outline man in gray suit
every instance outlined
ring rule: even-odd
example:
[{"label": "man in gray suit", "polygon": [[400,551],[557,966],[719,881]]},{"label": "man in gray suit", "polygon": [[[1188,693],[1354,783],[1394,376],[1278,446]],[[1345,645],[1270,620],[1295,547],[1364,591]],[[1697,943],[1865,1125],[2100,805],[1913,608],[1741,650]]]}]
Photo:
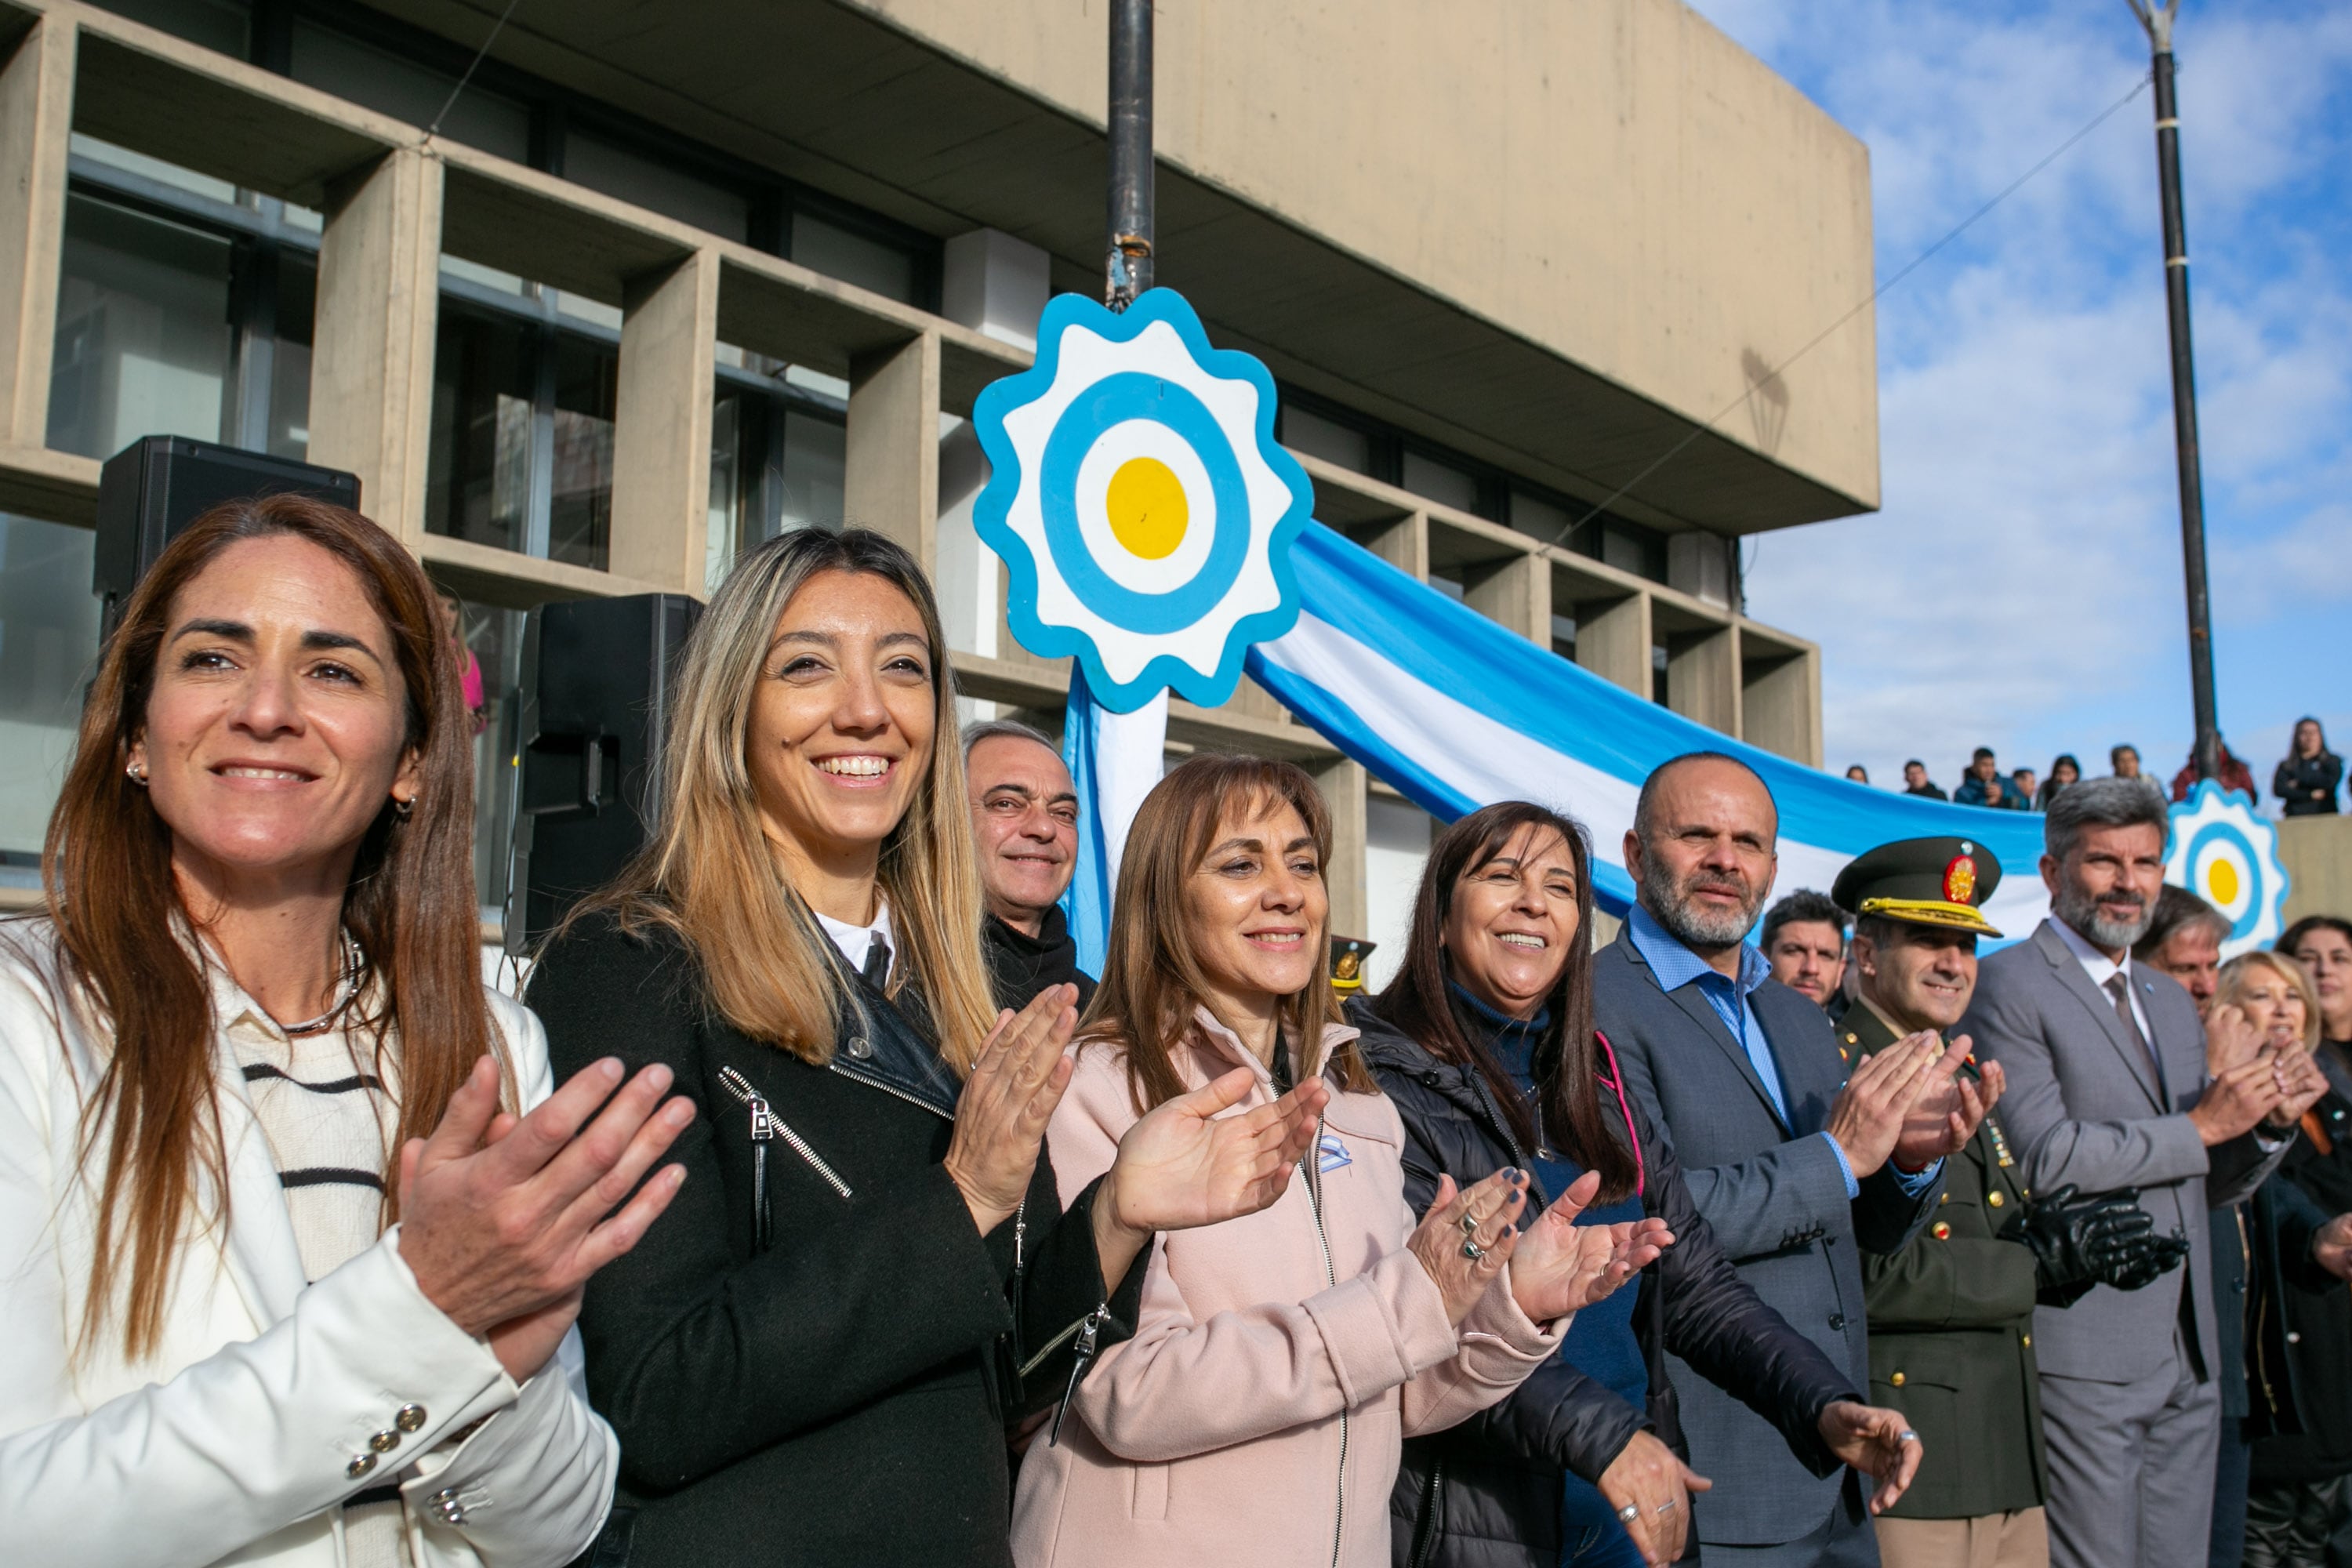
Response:
[{"label": "man in gray suit", "polygon": [[[1967,1145],[1985,1110],[1974,1087],[1954,1083],[1965,1044],[1947,1055],[1932,1034],[1912,1036],[1874,1057],[1851,1078],[1825,1014],[1801,995],[1769,979],[1769,963],[1744,941],[1769,894],[1776,868],[1777,810],[1762,780],[1737,759],[1701,752],[1665,763],[1644,784],[1623,851],[1639,899],[1622,933],[1594,959],[1594,1021],[1623,1070],[1624,1086],[1676,1148],[1696,1205],[1749,1286],[1866,1390],[1869,1373],[1859,1249],[1896,1252],[1927,1223],[1942,1191],[1941,1158]],[[1816,1475],[1764,1420],[1672,1356],[1667,1363],[1694,1467],[1714,1481],[1693,1519],[1709,1564],[1876,1564],[1878,1558],[1861,1484],[1843,1468]],[[1866,1408],[1860,1393],[1822,1411],[1819,1426],[1832,1453],[1882,1480],[1874,1506],[1891,1505],[1916,1471],[1922,1449],[1897,1413]]]},{"label": "man in gray suit", "polygon": [[2266,1133],[2262,1123],[2281,1106],[2280,1083],[2269,1061],[2257,1058],[2209,1081],[2206,1035],[2189,994],[2168,976],[2133,961],[2129,950],[2153,917],[2162,880],[2168,823],[2165,800],[2144,780],[2116,778],[2078,782],[2051,803],[2041,866],[2053,912],[2028,940],[1985,960],[1964,1027],[2008,1075],[2003,1118],[2032,1189],[2108,1192],[2135,1187],[2159,1231],[2180,1237],[2189,1265],[2135,1292],[2098,1287],[2068,1309],[2038,1308],[2035,1334],[2050,1477],[2048,1523],[2056,1568],[2204,1563],[2219,1436],[2216,1321],[2210,1290],[2207,1211],[2242,1202],[2274,1166],[2294,1135],[2293,1122]]}]

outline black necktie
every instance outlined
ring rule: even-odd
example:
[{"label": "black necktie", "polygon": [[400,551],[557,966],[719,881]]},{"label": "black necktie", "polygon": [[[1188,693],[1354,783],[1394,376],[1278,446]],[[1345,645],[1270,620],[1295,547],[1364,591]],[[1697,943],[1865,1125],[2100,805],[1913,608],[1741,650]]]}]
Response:
[{"label": "black necktie", "polygon": [[877,990],[884,988],[888,975],[892,954],[887,940],[877,931],[870,934],[868,950],[863,965],[862,975],[866,983]]}]

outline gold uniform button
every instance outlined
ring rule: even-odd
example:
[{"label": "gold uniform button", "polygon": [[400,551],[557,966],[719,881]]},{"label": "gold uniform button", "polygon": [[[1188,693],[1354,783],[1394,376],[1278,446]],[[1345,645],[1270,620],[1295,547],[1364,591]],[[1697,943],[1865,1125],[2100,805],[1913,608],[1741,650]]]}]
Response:
[{"label": "gold uniform button", "polygon": [[412,1403],[402,1406],[396,1413],[394,1425],[399,1431],[404,1434],[415,1435],[425,1423],[429,1415],[425,1406]]},{"label": "gold uniform button", "polygon": [[1939,1205],[1948,1205],[1949,1201],[1950,1195],[1948,1191],[1939,1196]]},{"label": "gold uniform button", "polygon": [[1996,1191],[1988,1194],[1987,1199],[1988,1205],[1996,1208],[2003,1206],[2004,1203],[2004,1196],[2000,1192]]},{"label": "gold uniform button", "polygon": [[373,1453],[362,1453],[352,1458],[346,1466],[347,1478],[355,1479],[365,1477],[376,1467],[377,1459]]},{"label": "gold uniform button", "polygon": [[1949,1223],[1938,1222],[1932,1228],[1931,1234],[1937,1239],[1948,1239],[1950,1234]]},{"label": "gold uniform button", "polygon": [[1906,1374],[1900,1371],[1896,1371],[1891,1375],[1890,1382],[1893,1386],[1899,1387],[1905,1386],[1906,1380]]},{"label": "gold uniform button", "polygon": [[2021,1334],[2021,1345],[2029,1349],[2032,1343],[2032,1337],[2030,1333]]}]

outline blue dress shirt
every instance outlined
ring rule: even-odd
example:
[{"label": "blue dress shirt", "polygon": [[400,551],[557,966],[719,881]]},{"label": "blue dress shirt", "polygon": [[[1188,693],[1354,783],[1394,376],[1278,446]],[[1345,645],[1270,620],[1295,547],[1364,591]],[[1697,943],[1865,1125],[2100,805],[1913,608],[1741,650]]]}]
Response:
[{"label": "blue dress shirt", "polygon": [[[1748,998],[1770,974],[1770,965],[1757,947],[1742,942],[1738,979],[1724,975],[1665,929],[1645,907],[1635,904],[1625,927],[1631,942],[1668,994],[1693,984],[1735,1040],[1741,1044],[1784,1127],[1789,1125],[1785,1087],[1772,1048]],[[1939,1173],[1940,1160],[1915,1174],[1893,1171],[1905,1193],[1916,1196],[1927,1191]],[[1843,1176],[1850,1199],[1859,1196],[1859,1184],[1842,1146],[1825,1131],[1816,1134],[1828,1142]]]}]

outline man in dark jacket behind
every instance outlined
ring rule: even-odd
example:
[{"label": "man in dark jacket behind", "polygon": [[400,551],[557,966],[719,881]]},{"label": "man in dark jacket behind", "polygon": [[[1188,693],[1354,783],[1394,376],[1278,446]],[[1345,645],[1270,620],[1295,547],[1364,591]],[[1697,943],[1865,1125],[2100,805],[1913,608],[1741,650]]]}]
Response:
[{"label": "man in dark jacket behind", "polygon": [[982,936],[998,1005],[1018,1010],[1049,986],[1065,983],[1077,986],[1081,1013],[1091,1000],[1097,980],[1077,969],[1076,947],[1058,903],[1075,873],[1078,805],[1071,776],[1050,740],[1027,725],[1001,720],[972,724],[963,733],[968,789],[986,910]]},{"label": "man in dark jacket behind", "polygon": [[[1633,1100],[1675,1145],[1697,1207],[1748,1285],[1859,1384],[1868,1368],[1860,1251],[1897,1251],[1928,1223],[1943,1188],[1942,1160],[1974,1136],[1982,1103],[1953,1087],[1960,1059],[1923,1036],[1906,1040],[1848,1079],[1828,1019],[1818,1007],[1769,978],[1769,964],[1743,942],[1769,897],[1777,868],[1777,810],[1761,779],[1741,761],[1717,753],[1693,753],[1662,764],[1644,784],[1623,851],[1639,899],[1617,941],[1594,957],[1595,1026],[1612,1042]],[[1673,1358],[1668,1361],[1695,1468],[1716,1483],[1696,1520],[1705,1560],[1715,1564],[1876,1564],[1878,1558],[1863,1490],[1853,1477],[1811,1475],[1761,1418]]]}]

